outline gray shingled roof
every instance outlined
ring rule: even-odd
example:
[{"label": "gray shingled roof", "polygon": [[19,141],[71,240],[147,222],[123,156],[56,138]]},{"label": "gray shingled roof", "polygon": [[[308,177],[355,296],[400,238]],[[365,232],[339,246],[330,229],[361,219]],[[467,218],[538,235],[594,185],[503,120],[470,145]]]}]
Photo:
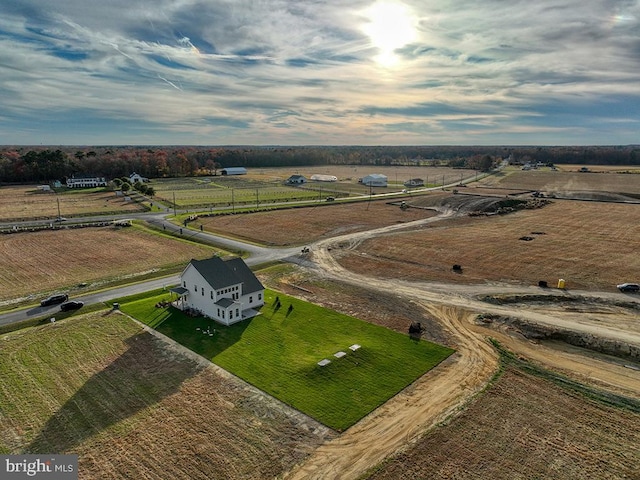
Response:
[{"label": "gray shingled roof", "polygon": [[264,287],[255,275],[241,258],[237,257],[226,261],[227,265],[243,283],[243,288],[242,293],[245,295],[266,289]]},{"label": "gray shingled roof", "polygon": [[231,299],[227,298],[223,298],[214,303],[222,308],[226,308],[234,304],[235,302]]},{"label": "gray shingled roof", "polygon": [[218,257],[214,257],[204,260],[199,260],[191,259],[191,263],[213,289],[217,290],[231,286],[239,283],[243,283],[242,294],[248,294],[264,289],[261,283],[241,258],[235,258],[225,261]]}]

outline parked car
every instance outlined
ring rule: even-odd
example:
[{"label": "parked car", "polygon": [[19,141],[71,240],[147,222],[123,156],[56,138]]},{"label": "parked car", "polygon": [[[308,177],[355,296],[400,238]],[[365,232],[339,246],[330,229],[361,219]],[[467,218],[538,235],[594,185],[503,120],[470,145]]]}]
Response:
[{"label": "parked car", "polygon": [[68,300],[68,295],[66,294],[55,294],[43,299],[39,304],[43,307],[58,304],[64,302]]},{"label": "parked car", "polygon": [[331,197],[327,197],[326,200],[328,202],[334,201],[335,199],[336,198],[329,196]]},{"label": "parked car", "polygon": [[639,284],[631,283],[625,283],[617,285],[617,288],[622,292],[636,292],[640,291],[640,286]]},{"label": "parked car", "polygon": [[80,309],[84,304],[82,301],[67,301],[69,302],[62,303],[60,306],[60,310],[63,311],[68,311]]}]

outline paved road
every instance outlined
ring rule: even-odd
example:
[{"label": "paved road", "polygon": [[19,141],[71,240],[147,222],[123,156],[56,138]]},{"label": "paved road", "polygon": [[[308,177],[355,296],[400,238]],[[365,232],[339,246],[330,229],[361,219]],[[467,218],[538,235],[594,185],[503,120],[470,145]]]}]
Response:
[{"label": "paved road", "polygon": [[[168,231],[183,237],[214,245],[239,254],[246,252],[249,256],[245,261],[250,267],[271,262],[285,260],[296,262],[302,261],[299,255],[301,251],[300,247],[280,248],[268,248],[182,227],[182,228],[166,220],[163,214],[147,214],[144,219],[159,228],[163,228]],[[168,277],[132,284],[121,287],[84,295],[74,295],[73,299],[82,301],[87,305],[108,301],[125,296],[174,285],[179,282],[179,274]],[[36,307],[19,310],[0,315],[0,326],[25,320],[47,316],[55,316],[59,311],[59,305],[44,307]]]}]

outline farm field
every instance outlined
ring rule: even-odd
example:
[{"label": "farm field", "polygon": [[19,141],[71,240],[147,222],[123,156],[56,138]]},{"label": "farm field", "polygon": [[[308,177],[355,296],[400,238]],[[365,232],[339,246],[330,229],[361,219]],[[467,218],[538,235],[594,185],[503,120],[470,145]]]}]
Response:
[{"label": "farm field", "polygon": [[333,434],[326,428],[273,400],[241,382],[185,355],[180,348],[169,346],[124,316],[103,311],[1,336],[0,356],[0,453],[74,453],[79,455],[79,479],[144,478],[207,479],[219,478],[260,479],[275,477],[306,457],[313,448]]},{"label": "farm field", "polygon": [[[460,218],[435,223],[416,231],[390,234],[365,241],[354,248],[344,248],[336,254],[341,264],[350,270],[380,277],[440,281],[456,283],[480,283],[497,281],[534,285],[544,279],[553,287],[559,278],[565,279],[568,289],[597,289],[615,291],[615,285],[622,282],[634,282],[639,280],[640,258],[637,253],[637,239],[640,235],[640,205],[559,200],[541,209],[525,210],[503,216]],[[451,271],[454,264],[462,265],[463,273]]]},{"label": "farm field", "polygon": [[559,480],[582,478],[640,478],[640,450],[636,447],[640,441],[640,414],[607,406],[560,387],[548,380],[529,374],[515,367],[508,367],[501,377],[471,403],[460,416],[428,433],[414,445],[384,464],[368,478],[372,480],[430,478],[450,478],[510,480],[516,478],[551,478]]},{"label": "farm field", "polygon": [[[175,308],[157,308],[156,303],[170,298],[167,293],[129,302],[125,299],[120,301],[122,311],[145,323],[264,391],[336,430],[342,431],[379,406],[453,353],[451,349],[425,341],[421,341],[297,299],[281,293],[267,290],[261,315],[228,327],[222,327],[203,317],[190,318]],[[326,366],[317,365],[322,360],[330,360]],[[354,345],[359,345],[354,351],[349,348]],[[342,351],[342,358],[334,356]]]},{"label": "farm field", "polygon": [[390,205],[388,200],[378,200],[376,201],[325,205],[313,208],[299,208],[255,213],[248,215],[230,215],[207,217],[201,217],[191,225],[197,228],[201,224],[205,230],[224,235],[230,235],[250,241],[272,246],[300,245],[337,235],[376,228],[383,226],[428,218],[435,215],[434,210],[416,209],[401,210],[398,205]]},{"label": "farm field", "polygon": [[149,273],[181,268],[192,258],[204,259],[211,256],[217,251],[210,247],[149,232],[135,226],[126,228],[102,227],[75,229],[49,230],[0,235],[0,302],[32,296],[38,299],[53,291],[77,291],[79,283],[88,283],[89,288],[127,278],[133,280]]},{"label": "farm field", "polygon": [[250,206],[256,207],[262,205],[277,202],[293,202],[319,198],[317,192],[300,189],[285,185],[281,183],[269,183],[257,180],[251,180],[244,176],[225,176],[164,179],[157,179],[152,182],[155,192],[154,200],[161,201],[166,205],[173,206],[174,202],[177,208],[187,208],[196,209],[230,207],[240,208]]},{"label": "farm field", "polygon": [[138,203],[125,201],[123,197],[116,197],[114,192],[88,190],[72,190],[57,194],[39,191],[36,185],[28,186],[6,186],[0,187],[0,222],[14,221],[29,219],[54,219],[58,217],[58,200],[60,208],[60,213],[62,217],[80,216],[90,214],[96,215],[133,212],[140,212],[144,210]]},{"label": "farm field", "polygon": [[[563,170],[555,171],[547,169],[524,171],[510,167],[500,174],[482,179],[472,186],[480,187],[485,186],[498,187],[517,190],[539,190],[551,195],[570,195],[582,192],[610,192],[616,194],[623,194],[640,197],[640,170],[634,170],[639,173],[631,174],[615,173],[619,170],[604,169],[598,166],[589,167],[594,171],[587,173],[577,172],[578,168],[564,171],[567,166],[561,166]],[[468,189],[473,192],[473,187]]]},{"label": "farm field", "polygon": [[[455,182],[462,177],[470,177],[475,175],[475,170],[457,169],[447,167],[419,166],[384,166],[362,165],[319,165],[317,166],[305,166],[270,168],[250,168],[247,175],[249,179],[262,180],[274,182],[282,182],[294,174],[304,175],[308,179],[315,174],[336,176],[339,182],[357,184],[359,178],[376,173],[386,175],[391,186],[400,185],[412,178],[422,178],[425,182],[441,185],[443,175],[446,183]],[[315,184],[324,182],[312,182]]]},{"label": "farm field", "polygon": [[[411,178],[421,178],[430,186],[442,185],[442,182],[452,183],[474,175],[476,171],[441,167],[385,167],[363,166],[320,166],[314,167],[250,168],[247,175],[164,179],[156,179],[152,183],[156,193],[155,198],[167,205],[173,205],[174,199],[178,208],[209,209],[224,207],[234,207],[238,208],[263,205],[273,203],[313,200],[324,201],[327,196],[344,197],[392,192],[405,189],[403,182]],[[300,187],[288,186],[283,183],[293,174],[305,175],[308,181],[313,174],[328,174],[338,177],[338,182],[308,182]],[[388,176],[388,187],[370,187],[358,184],[358,179],[371,173],[381,173]]]}]

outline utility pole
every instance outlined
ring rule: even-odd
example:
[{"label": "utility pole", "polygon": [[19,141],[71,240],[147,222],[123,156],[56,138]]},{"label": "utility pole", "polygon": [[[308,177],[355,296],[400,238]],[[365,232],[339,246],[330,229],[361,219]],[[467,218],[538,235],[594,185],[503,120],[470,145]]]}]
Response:
[{"label": "utility pole", "polygon": [[259,190],[260,189],[256,188],[256,208],[259,208]]},{"label": "utility pole", "polygon": [[173,204],[174,214],[174,218],[176,215],[176,205],[175,192],[173,192]]},{"label": "utility pole", "polygon": [[232,208],[232,212],[235,213],[235,207],[234,194],[234,190],[232,187],[231,192],[231,198]]},{"label": "utility pole", "polygon": [[58,219],[62,218],[61,216],[60,205],[59,198],[56,197],[57,202],[58,218]]}]

